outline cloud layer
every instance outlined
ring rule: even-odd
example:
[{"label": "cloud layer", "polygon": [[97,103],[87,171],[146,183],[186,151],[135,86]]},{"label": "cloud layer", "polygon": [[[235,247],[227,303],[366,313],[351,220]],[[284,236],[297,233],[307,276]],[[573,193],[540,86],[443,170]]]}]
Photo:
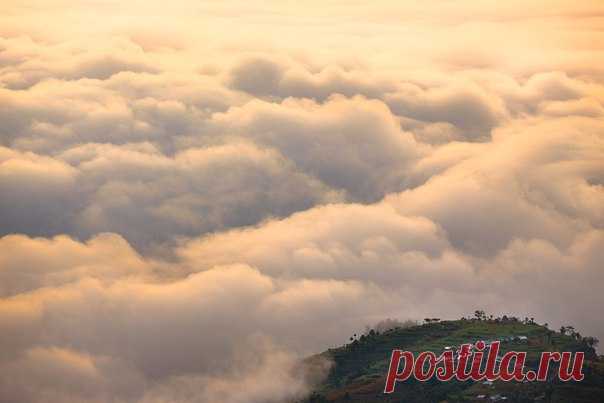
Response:
[{"label": "cloud layer", "polygon": [[455,4],[382,1],[375,5],[310,2],[302,7],[232,1],[217,3],[104,2],[96,4],[55,0],[43,4],[8,1],[0,22],[0,402],[252,403],[289,401],[303,396],[330,364],[322,361],[309,373],[298,358],[345,342],[351,334],[385,318],[458,317],[474,310],[531,316],[555,326],[572,324],[586,334],[604,337],[600,317],[604,232],[604,69],[601,35],[603,10],[598,1],[508,2],[504,5],[467,1]]}]

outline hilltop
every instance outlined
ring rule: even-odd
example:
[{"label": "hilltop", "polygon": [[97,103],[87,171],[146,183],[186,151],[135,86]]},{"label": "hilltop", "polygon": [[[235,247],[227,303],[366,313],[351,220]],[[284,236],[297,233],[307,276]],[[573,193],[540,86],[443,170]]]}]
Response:
[{"label": "hilltop", "polygon": [[[523,320],[505,317],[499,318],[488,317],[478,310],[475,318],[446,321],[428,319],[425,324],[402,327],[396,327],[382,331],[370,330],[359,337],[353,336],[350,343],[310,358],[309,362],[320,359],[327,359],[334,362],[329,374],[304,403],[333,402],[359,403],[388,402],[488,402],[496,401],[519,402],[544,402],[577,403],[602,402],[604,397],[604,360],[596,355],[594,348],[598,339],[580,336],[571,326],[554,331],[527,318]],[[397,384],[395,392],[390,395],[383,394],[384,386],[392,349],[401,349],[411,351],[415,354],[424,351],[434,351],[438,356],[446,347],[457,346],[463,343],[473,343],[478,340],[502,340],[501,352],[512,351],[527,351],[527,367],[536,366],[542,351],[585,351],[584,380],[580,382],[563,382],[553,379],[546,382],[488,382],[460,381],[440,382],[435,379],[425,382],[410,380]]]}]

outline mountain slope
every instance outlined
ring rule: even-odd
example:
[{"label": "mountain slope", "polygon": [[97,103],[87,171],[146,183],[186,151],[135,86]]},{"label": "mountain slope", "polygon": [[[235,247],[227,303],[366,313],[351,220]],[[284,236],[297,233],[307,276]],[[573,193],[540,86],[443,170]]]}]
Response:
[{"label": "mountain slope", "polygon": [[[593,348],[593,339],[582,337],[571,328],[563,329],[565,334],[553,331],[530,320],[521,321],[515,318],[489,318],[482,316],[478,318],[437,322],[403,328],[396,328],[380,333],[372,331],[339,348],[329,350],[308,360],[327,358],[333,362],[333,366],[327,378],[305,402],[477,402],[491,401],[526,402],[602,402],[604,397],[604,363],[596,355]],[[541,351],[585,351],[586,362],[584,366],[585,379],[580,382],[562,382],[552,379],[547,382],[509,382],[495,381],[492,385],[484,382],[441,382],[435,379],[425,382],[410,380],[398,383],[393,394],[387,396],[383,391],[392,349],[401,349],[418,353],[422,351],[432,351],[439,355],[446,346],[458,346],[463,343],[472,343],[478,340],[502,340],[501,349],[502,354],[510,350],[527,352],[527,367],[537,367]]]}]

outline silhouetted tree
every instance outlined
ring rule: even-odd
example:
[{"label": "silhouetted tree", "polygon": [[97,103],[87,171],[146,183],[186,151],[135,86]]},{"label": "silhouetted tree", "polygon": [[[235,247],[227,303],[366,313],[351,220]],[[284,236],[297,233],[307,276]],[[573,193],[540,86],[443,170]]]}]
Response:
[{"label": "silhouetted tree", "polygon": [[484,311],[482,310],[476,310],[474,313],[475,318],[478,320],[482,320],[486,318],[486,315]]},{"label": "silhouetted tree", "polygon": [[593,348],[597,346],[599,343],[599,339],[598,339],[594,337],[584,337],[582,341],[585,344],[589,347]]}]

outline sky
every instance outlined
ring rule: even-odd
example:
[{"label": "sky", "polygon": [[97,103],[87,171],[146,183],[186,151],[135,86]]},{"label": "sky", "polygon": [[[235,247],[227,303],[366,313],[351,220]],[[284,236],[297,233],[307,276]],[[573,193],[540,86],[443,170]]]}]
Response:
[{"label": "sky", "polygon": [[350,336],[384,319],[458,318],[479,309],[495,314],[528,316],[553,328],[572,324],[584,334],[604,338],[601,310],[604,300],[604,5],[600,0],[498,1],[222,1],[4,0],[0,6],[0,402],[231,403],[277,403],[304,396],[312,385],[298,365],[299,358],[345,343]]}]

